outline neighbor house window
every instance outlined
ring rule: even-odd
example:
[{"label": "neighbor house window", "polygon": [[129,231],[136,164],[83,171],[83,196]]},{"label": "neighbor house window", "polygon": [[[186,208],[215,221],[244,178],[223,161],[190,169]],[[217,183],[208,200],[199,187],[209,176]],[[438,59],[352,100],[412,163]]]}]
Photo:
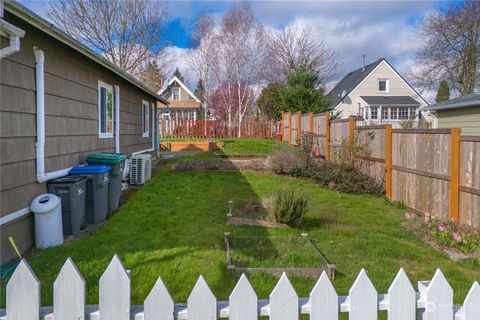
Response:
[{"label": "neighbor house window", "polygon": [[409,108],[405,107],[399,107],[399,113],[398,118],[403,120],[408,119],[409,119]]},{"label": "neighbor house window", "polygon": [[398,109],[400,108],[396,107],[391,107],[390,110],[390,119],[395,120],[399,119],[398,118]]},{"label": "neighbor house window", "polygon": [[142,101],[142,137],[148,137],[149,135],[149,119],[150,121],[149,113],[150,109],[149,107],[149,103],[146,101]]},{"label": "neighbor house window", "polygon": [[377,120],[378,118],[378,107],[371,107],[370,111],[371,117],[371,119]]},{"label": "neighbor house window", "polygon": [[100,81],[98,83],[98,117],[99,125],[98,123],[99,134],[99,138],[113,138],[113,120],[114,116],[113,99],[113,90],[111,86]]},{"label": "neighbor house window", "polygon": [[384,120],[388,120],[389,118],[389,108],[387,107],[382,107],[381,110],[381,119]]},{"label": "neighbor house window", "polygon": [[378,91],[381,92],[389,92],[389,80],[387,79],[379,79],[378,82]]},{"label": "neighbor house window", "polygon": [[176,101],[180,100],[180,88],[178,87],[172,87],[172,100]]}]

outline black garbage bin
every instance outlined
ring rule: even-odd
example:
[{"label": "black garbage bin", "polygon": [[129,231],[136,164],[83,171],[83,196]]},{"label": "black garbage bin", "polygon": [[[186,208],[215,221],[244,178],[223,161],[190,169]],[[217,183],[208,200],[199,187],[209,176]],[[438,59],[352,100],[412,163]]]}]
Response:
[{"label": "black garbage bin", "polygon": [[56,195],[61,199],[63,234],[65,238],[71,235],[78,235],[82,226],[85,221],[85,210],[86,186],[87,178],[84,176],[68,176],[48,181],[48,192]]}]

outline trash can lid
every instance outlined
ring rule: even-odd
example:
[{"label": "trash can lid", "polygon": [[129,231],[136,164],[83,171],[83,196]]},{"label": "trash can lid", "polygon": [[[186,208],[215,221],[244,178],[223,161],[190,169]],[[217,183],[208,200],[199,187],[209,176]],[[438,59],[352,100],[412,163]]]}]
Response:
[{"label": "trash can lid", "polygon": [[116,153],[97,153],[93,154],[89,154],[86,159],[87,163],[95,163],[114,164],[118,164],[123,161],[124,161],[126,157],[124,154]]},{"label": "trash can lid", "polygon": [[32,202],[30,206],[31,211],[35,213],[36,214],[40,214],[47,213],[51,211],[60,205],[61,201],[59,197],[53,194],[44,194],[37,196]]},{"label": "trash can lid", "polygon": [[87,179],[87,178],[88,177],[79,175],[77,176],[68,176],[55,179],[48,181],[48,184],[58,184],[73,183],[77,183]]},{"label": "trash can lid", "polygon": [[103,173],[107,172],[111,170],[111,166],[95,165],[83,165],[85,166],[80,166],[74,167],[70,170],[69,174],[94,174]]}]

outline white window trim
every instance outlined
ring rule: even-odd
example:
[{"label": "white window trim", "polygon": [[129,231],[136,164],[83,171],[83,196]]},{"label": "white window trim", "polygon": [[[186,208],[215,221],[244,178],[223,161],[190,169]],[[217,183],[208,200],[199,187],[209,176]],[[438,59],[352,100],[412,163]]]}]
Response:
[{"label": "white window trim", "polygon": [[98,97],[97,105],[98,113],[98,137],[101,139],[113,138],[114,134],[113,133],[115,129],[115,125],[114,121],[115,117],[115,108],[113,98],[112,101],[112,132],[110,133],[102,133],[101,130],[101,96],[100,91],[101,93],[101,87],[108,89],[112,92],[112,99],[114,93],[113,88],[112,86],[99,80],[98,83],[97,93]]},{"label": "white window trim", "polygon": [[[380,93],[389,93],[389,79],[379,78],[381,79],[376,79],[378,80],[377,83],[377,91]],[[381,91],[379,88],[379,85],[380,81],[385,81],[386,83],[386,89],[385,91]]]},{"label": "white window trim", "polygon": [[[144,107],[146,107],[147,112],[146,117],[150,118],[150,104],[148,101],[144,100],[142,100],[142,136],[143,138],[147,138],[149,137],[150,121],[148,121],[148,126],[145,125],[144,111]],[[144,128],[147,131],[143,131]]]},{"label": "white window trim", "polygon": [[[172,87],[172,101],[181,101],[181,92],[180,87]],[[174,89],[178,89],[178,100],[175,100],[174,97],[174,92],[173,94]]]}]

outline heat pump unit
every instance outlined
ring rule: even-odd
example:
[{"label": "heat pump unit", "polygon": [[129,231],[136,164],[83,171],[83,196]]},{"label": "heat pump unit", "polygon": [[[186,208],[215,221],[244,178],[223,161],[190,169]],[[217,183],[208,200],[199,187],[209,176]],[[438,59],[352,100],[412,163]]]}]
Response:
[{"label": "heat pump unit", "polygon": [[130,175],[130,184],[145,184],[151,177],[151,155],[143,154],[139,154],[131,158]]}]

